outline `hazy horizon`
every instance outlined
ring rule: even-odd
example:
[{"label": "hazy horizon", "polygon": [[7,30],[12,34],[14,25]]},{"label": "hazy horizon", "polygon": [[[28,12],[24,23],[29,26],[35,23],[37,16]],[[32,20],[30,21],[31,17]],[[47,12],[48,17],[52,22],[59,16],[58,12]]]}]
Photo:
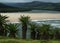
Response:
[{"label": "hazy horizon", "polygon": [[0,2],[4,2],[2,3],[8,2],[6,3],[15,2],[23,2],[21,3],[27,2],[38,1],[49,2],[60,2],[60,0],[0,0]]}]

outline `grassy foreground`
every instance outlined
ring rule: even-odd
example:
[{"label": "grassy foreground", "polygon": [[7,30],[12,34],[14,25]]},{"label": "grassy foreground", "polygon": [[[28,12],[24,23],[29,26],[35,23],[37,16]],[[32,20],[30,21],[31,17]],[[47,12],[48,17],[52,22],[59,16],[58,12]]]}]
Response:
[{"label": "grassy foreground", "polygon": [[27,40],[19,39],[15,39],[11,38],[13,39],[9,38],[11,39],[7,38],[9,39],[0,39],[0,43],[60,43],[60,41],[58,40],[51,40],[47,41],[39,40],[31,40],[25,39]]}]

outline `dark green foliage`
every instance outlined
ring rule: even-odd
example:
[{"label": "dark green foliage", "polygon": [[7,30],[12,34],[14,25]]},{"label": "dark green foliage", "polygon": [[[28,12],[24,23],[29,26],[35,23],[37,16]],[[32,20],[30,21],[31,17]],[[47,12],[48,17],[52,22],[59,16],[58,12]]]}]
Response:
[{"label": "dark green foliage", "polygon": [[15,39],[16,35],[17,30],[18,31],[17,27],[18,29],[18,25],[16,24],[11,24],[11,23],[7,25],[8,32],[11,33],[9,35],[10,37],[14,37]]},{"label": "dark green foliage", "polygon": [[25,15],[21,16],[21,18],[19,18],[20,23],[21,21],[22,27],[22,35],[23,39],[27,39],[26,38],[27,27],[30,21],[30,17],[28,16],[23,16]]},{"label": "dark green foliage", "polygon": [[40,31],[41,39],[49,39],[49,34],[51,26],[47,24],[43,24],[40,28]]},{"label": "dark green foliage", "polygon": [[5,28],[7,20],[5,20],[9,17],[5,16],[2,16],[0,13],[0,35],[5,36],[6,28]]},{"label": "dark green foliage", "polygon": [[[23,16],[25,15],[21,16],[21,18],[19,18],[19,22],[21,22],[22,26],[22,35],[23,39],[26,39],[26,34],[28,27],[29,26],[30,26],[31,34],[31,39],[39,39],[37,40],[41,39],[44,40],[55,39],[59,39],[60,41],[60,28],[56,28],[52,26],[49,24],[41,24],[41,25],[34,22],[32,22],[30,21],[30,17],[28,16]],[[15,38],[16,36],[16,32],[19,30],[17,29],[19,25],[15,24],[10,24],[12,23],[8,24],[7,25],[7,20],[5,20],[9,17],[5,16],[0,15],[0,36],[4,36],[9,32],[10,33],[9,36]]]},{"label": "dark green foliage", "polygon": [[[38,27],[38,33],[41,33],[36,37],[41,37],[39,38],[45,40],[54,39],[60,39],[60,28],[53,28],[51,25],[47,24],[43,24],[43,25]],[[36,29],[36,31],[37,31],[37,30]]]},{"label": "dark green foliage", "polygon": [[33,21],[30,25],[31,29],[30,27],[31,34],[31,38],[34,39],[36,39],[35,34],[36,36],[36,30],[35,30],[37,27],[36,23],[33,23]]},{"label": "dark green foliage", "polygon": [[0,12],[22,12],[31,11],[31,9],[29,8],[0,8]]},{"label": "dark green foliage", "polygon": [[[42,24],[41,26],[36,24],[35,22],[35,24],[33,23],[30,24],[31,28],[31,38],[34,39],[40,39],[44,40],[55,39],[60,39],[60,28],[55,28],[49,24]],[[36,33],[37,33],[37,34],[36,35]],[[36,37],[35,38],[35,36],[36,36]]]},{"label": "dark green foliage", "polygon": [[55,28],[54,32],[56,33],[54,33],[55,39],[60,39],[60,28]]}]

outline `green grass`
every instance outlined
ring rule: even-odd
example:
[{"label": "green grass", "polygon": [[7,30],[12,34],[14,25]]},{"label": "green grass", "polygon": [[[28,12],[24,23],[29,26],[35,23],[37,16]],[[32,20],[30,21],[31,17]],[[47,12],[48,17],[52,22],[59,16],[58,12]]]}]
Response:
[{"label": "green grass", "polygon": [[0,39],[0,43],[60,43],[60,41],[58,40],[52,40],[48,41],[40,40],[29,40],[17,39]]},{"label": "green grass", "polygon": [[60,43],[60,40],[51,40],[47,41],[45,40],[35,40],[27,39],[25,40],[16,38],[14,39],[15,38],[4,37],[0,37],[0,43]]}]

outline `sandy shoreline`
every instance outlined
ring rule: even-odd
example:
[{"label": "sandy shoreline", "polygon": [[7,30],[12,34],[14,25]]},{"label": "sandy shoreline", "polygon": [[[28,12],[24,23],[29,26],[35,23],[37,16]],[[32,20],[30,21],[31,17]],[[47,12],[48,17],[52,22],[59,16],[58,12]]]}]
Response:
[{"label": "sandy shoreline", "polygon": [[12,22],[17,22],[19,17],[22,15],[29,16],[30,16],[32,20],[36,20],[49,19],[60,19],[60,13],[1,13],[2,15],[6,15],[10,18],[7,19],[10,20]]}]

